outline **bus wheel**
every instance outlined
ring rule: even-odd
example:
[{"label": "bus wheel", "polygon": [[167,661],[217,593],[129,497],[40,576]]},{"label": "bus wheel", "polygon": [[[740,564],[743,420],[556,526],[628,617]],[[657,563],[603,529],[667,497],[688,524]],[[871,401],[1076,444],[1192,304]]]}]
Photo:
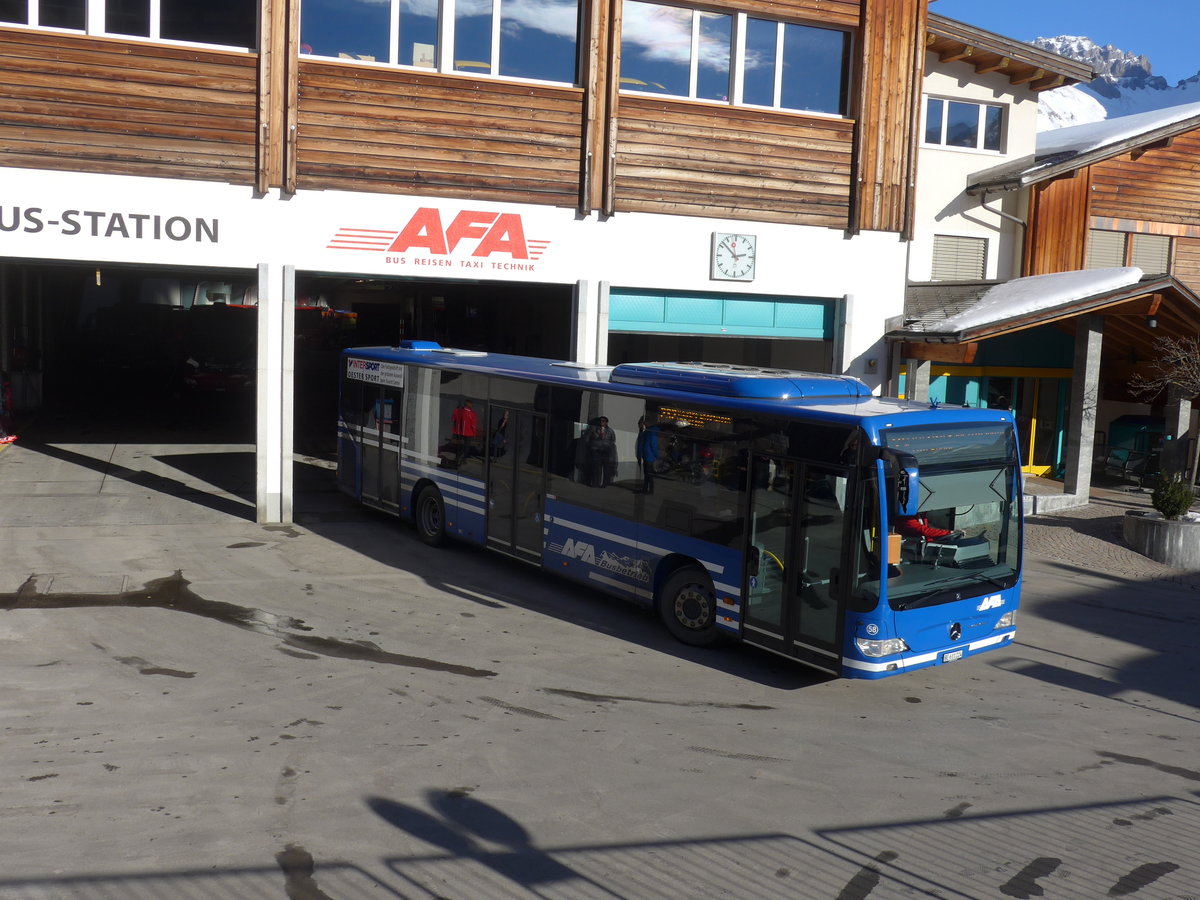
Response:
[{"label": "bus wheel", "polygon": [[425,543],[431,546],[438,546],[445,541],[445,518],[443,501],[438,489],[429,484],[419,492],[414,507],[414,519],[419,538]]},{"label": "bus wheel", "polygon": [[672,635],[683,643],[694,646],[708,646],[715,642],[718,635],[716,627],[716,596],[710,579],[702,568],[689,566],[674,572],[663,585],[659,597],[659,615]]}]

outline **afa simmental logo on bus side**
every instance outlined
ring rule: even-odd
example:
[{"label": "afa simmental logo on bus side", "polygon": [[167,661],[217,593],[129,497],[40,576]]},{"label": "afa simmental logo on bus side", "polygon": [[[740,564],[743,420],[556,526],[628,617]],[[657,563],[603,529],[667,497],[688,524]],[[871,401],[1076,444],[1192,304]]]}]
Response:
[{"label": "afa simmental logo on bus side", "polygon": [[384,252],[386,263],[400,266],[512,271],[535,271],[537,262],[548,247],[551,241],[527,239],[521,214],[471,210],[461,210],[446,224],[439,209],[422,207],[418,209],[400,230],[340,227],[326,249]]},{"label": "afa simmental logo on bus side", "polygon": [[650,579],[650,570],[647,561],[628,556],[619,556],[603,549],[598,555],[594,546],[589,543],[569,538],[561,548],[550,547],[565,556],[576,559],[586,564],[647,584]]}]

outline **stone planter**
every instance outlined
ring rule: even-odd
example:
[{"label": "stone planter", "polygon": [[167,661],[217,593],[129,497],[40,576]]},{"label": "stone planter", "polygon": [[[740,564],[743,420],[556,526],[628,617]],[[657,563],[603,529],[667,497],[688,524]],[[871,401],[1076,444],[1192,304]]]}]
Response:
[{"label": "stone planter", "polygon": [[1154,560],[1177,569],[1200,571],[1200,521],[1192,519],[1166,520],[1158,512],[1132,511],[1125,512],[1123,531],[1125,541],[1134,550]]}]

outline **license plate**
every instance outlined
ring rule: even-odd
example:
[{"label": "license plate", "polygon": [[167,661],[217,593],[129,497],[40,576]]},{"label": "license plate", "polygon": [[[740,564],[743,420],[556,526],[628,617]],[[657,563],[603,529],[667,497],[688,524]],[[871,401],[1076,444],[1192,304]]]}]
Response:
[{"label": "license plate", "polygon": [[959,649],[960,650],[951,651],[944,654],[943,653],[942,662],[950,662],[962,658],[963,654],[963,650]]}]

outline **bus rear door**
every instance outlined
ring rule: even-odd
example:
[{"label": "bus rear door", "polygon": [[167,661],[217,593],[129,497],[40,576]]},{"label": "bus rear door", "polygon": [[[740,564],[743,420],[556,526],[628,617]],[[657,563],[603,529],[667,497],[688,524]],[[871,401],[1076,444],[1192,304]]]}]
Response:
[{"label": "bus rear door", "polygon": [[540,413],[509,408],[493,404],[490,413],[487,449],[488,463],[488,496],[487,541],[489,547],[531,562],[540,563],[543,549],[543,508],[546,465],[546,416]]},{"label": "bus rear door", "polygon": [[[363,501],[393,512],[398,509],[399,467],[399,423],[401,394],[398,389],[386,387],[380,389],[378,397],[368,410],[362,429],[362,475],[361,488]],[[369,385],[365,390],[373,392],[375,388]]]},{"label": "bus rear door", "polygon": [[743,640],[797,659],[829,672],[840,675],[839,624],[841,619],[839,574],[842,568],[847,475],[840,470],[754,453],[748,472],[750,503],[750,536],[743,616]]}]

